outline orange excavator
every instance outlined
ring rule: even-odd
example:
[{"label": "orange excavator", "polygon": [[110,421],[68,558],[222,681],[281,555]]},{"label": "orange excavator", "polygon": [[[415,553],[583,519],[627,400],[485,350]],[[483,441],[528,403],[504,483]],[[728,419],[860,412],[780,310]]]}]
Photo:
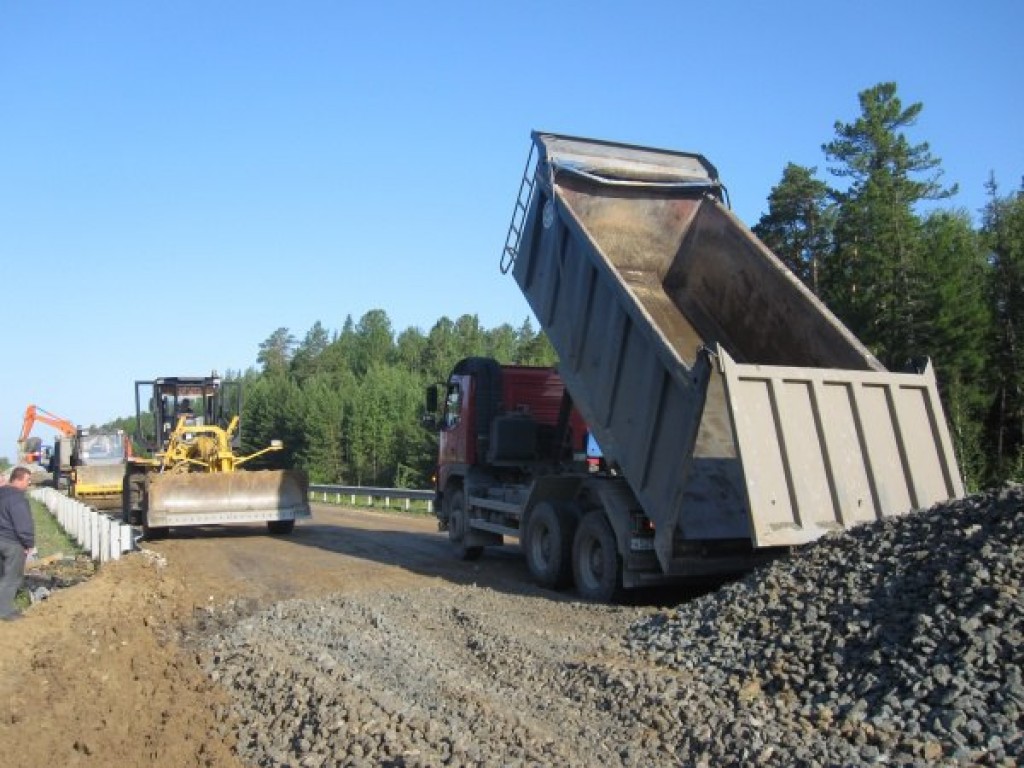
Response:
[{"label": "orange excavator", "polygon": [[37,421],[50,426],[57,430],[65,437],[73,437],[77,431],[76,425],[66,419],[62,418],[34,405],[30,404],[26,409],[21,432],[17,442],[18,462],[22,464],[44,464],[44,452],[41,439],[37,437],[30,437],[31,432]]}]

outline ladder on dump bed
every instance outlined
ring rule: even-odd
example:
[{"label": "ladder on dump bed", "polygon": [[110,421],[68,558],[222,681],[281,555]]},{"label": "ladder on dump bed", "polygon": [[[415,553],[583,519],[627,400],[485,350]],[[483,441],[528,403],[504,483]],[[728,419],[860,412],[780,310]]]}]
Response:
[{"label": "ladder on dump bed", "polygon": [[526,217],[534,188],[535,143],[531,141],[530,149],[513,212],[512,218],[501,257],[500,267],[502,274],[507,274],[514,265],[518,252]]}]

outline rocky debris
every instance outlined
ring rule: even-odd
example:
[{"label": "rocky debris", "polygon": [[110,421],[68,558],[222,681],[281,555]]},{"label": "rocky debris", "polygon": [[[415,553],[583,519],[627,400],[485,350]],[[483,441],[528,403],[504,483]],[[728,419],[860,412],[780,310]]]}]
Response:
[{"label": "rocky debris", "polygon": [[[694,674],[726,705],[715,716],[710,732],[749,727],[751,755],[760,761],[786,765],[794,759],[825,764],[934,764],[941,761],[1016,765],[1024,749],[1021,726],[1024,713],[1022,575],[1024,571],[1024,496],[1018,487],[995,494],[981,495],[901,518],[887,520],[827,538],[708,597],[633,625],[626,642],[630,651],[671,672]],[[693,754],[707,754],[714,763],[729,755],[714,735],[695,739],[686,722],[699,725],[687,714],[680,717]]]},{"label": "rocky debris", "polygon": [[705,596],[665,610],[606,606],[503,594],[473,587],[440,585],[423,591],[288,601],[262,611],[251,603],[200,613],[195,638],[206,672],[233,694],[234,708],[218,714],[237,731],[239,757],[260,766],[390,765],[803,765],[1017,765],[1024,754],[1024,715],[1022,575],[1024,571],[1024,492],[1008,488],[828,537]]},{"label": "rocky debris", "polygon": [[60,553],[44,558],[27,560],[22,586],[33,603],[46,599],[55,591],[68,588],[91,578],[96,573],[96,565],[88,555],[66,555]]}]

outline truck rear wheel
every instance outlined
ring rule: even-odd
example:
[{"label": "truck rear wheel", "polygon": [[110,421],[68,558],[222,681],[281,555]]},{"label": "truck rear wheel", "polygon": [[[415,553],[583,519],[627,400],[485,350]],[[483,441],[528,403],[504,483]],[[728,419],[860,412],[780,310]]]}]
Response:
[{"label": "truck rear wheel", "polygon": [[448,503],[448,529],[449,539],[457,556],[463,560],[478,560],[483,550],[483,546],[467,546],[466,541],[469,533],[468,516],[465,504],[463,490],[456,490],[446,496]]},{"label": "truck rear wheel", "polygon": [[572,558],[576,586],[580,595],[586,599],[604,602],[611,602],[621,593],[622,573],[622,564],[618,553],[614,534],[602,510],[593,510],[585,515],[578,526],[574,540]]},{"label": "truck rear wheel", "polygon": [[528,519],[523,545],[529,569],[535,581],[541,586],[553,589],[563,589],[572,582],[572,556],[575,521],[571,513],[562,506],[556,506],[548,502],[543,502],[534,508]]},{"label": "truck rear wheel", "polygon": [[292,533],[295,524],[295,520],[282,520],[268,521],[267,524],[268,532],[273,535],[286,535]]}]

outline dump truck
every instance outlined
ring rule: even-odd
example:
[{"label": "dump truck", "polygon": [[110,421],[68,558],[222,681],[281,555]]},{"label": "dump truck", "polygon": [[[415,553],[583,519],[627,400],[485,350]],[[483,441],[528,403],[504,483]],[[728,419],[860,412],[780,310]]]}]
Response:
[{"label": "dump truck", "polygon": [[145,539],[164,538],[173,527],[265,522],[270,534],[290,534],[297,520],[311,517],[306,474],[294,469],[248,469],[260,458],[284,448],[280,440],[246,455],[241,454],[242,437],[240,417],[242,409],[241,381],[223,380],[216,374],[204,377],[167,377],[135,382],[136,441],[149,454],[129,457],[122,485],[122,514],[125,523],[142,526]]},{"label": "dump truck", "polygon": [[131,455],[130,440],[123,430],[112,428],[88,428],[78,427],[73,435],[62,435],[55,443],[51,463],[54,486],[60,490],[67,490],[71,496],[81,502],[100,509],[119,509],[122,504],[122,490],[127,458]]},{"label": "dump truck", "polygon": [[[623,590],[676,580],[727,578],[826,534],[962,496],[964,490],[930,362],[908,372],[888,372],[863,344],[730,212],[716,168],[700,155],[535,131],[499,267],[514,278],[558,356],[557,372],[530,373],[478,359],[459,362],[445,386],[443,405],[436,387],[428,391],[427,405],[440,432],[435,511],[460,557],[477,558],[485,547],[518,537],[532,575],[542,586],[574,586],[586,599],[611,600]],[[601,468],[581,459],[585,435],[600,447]]]}]

